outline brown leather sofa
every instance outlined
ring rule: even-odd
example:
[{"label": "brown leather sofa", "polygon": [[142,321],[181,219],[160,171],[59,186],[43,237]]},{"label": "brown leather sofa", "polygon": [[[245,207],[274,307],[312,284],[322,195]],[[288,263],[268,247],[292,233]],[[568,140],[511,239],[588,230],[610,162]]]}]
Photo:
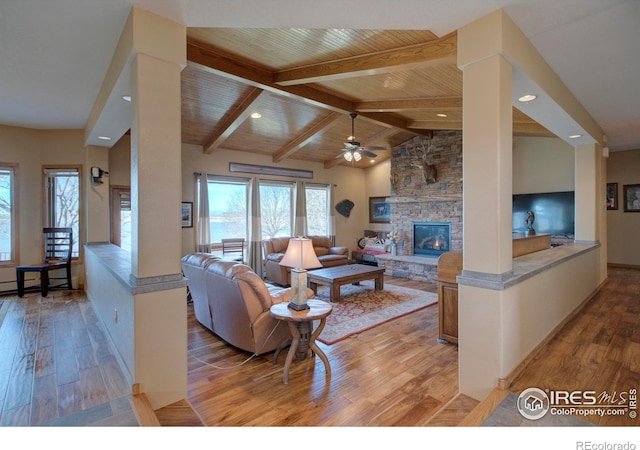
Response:
[{"label": "brown leather sofa", "polygon": [[[265,277],[267,280],[282,286],[290,286],[290,268],[279,265],[287,249],[290,237],[277,237],[262,241]],[[312,241],[315,252],[318,259],[324,268],[338,266],[348,264],[349,260],[349,251],[347,247],[337,246],[339,247],[332,246],[332,242],[330,238],[326,236],[306,236]]]},{"label": "brown leather sofa", "polygon": [[[224,260],[207,253],[193,253],[184,256],[181,263],[184,275],[188,280],[189,291],[192,297],[195,316],[200,323],[228,343],[243,350],[259,355],[276,349],[280,344],[291,336],[287,324],[271,317],[270,308],[274,303],[289,302],[291,289],[275,289],[269,290],[263,280],[248,266],[237,262]],[[313,292],[309,290],[309,297],[313,297]]]}]

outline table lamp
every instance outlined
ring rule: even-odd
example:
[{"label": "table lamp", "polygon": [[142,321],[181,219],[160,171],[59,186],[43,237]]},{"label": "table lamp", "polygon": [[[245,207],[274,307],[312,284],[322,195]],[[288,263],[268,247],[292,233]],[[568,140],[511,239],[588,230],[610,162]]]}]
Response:
[{"label": "table lamp", "polygon": [[307,269],[323,267],[317,258],[311,240],[305,238],[299,237],[290,239],[285,255],[279,264],[291,268],[291,299],[288,307],[297,311],[301,311],[310,308],[307,304]]}]

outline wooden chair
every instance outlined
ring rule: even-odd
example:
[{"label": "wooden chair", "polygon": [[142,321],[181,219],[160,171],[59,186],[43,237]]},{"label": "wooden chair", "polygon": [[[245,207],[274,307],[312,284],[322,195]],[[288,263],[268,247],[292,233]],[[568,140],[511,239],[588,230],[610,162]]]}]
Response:
[{"label": "wooden chair", "polygon": [[233,260],[243,262],[244,260],[244,244],[245,240],[242,238],[230,238],[228,239],[222,239],[222,249],[223,257],[228,254],[240,253],[240,257]]},{"label": "wooden chair", "polygon": [[[25,273],[30,272],[38,272],[40,275],[40,287],[42,296],[47,296],[49,289],[60,288],[73,289],[71,277],[71,260],[73,241],[73,235],[72,228],[61,228],[44,228],[44,258],[43,263],[39,265],[19,266],[16,268],[18,291],[18,296],[23,298],[25,290]],[[54,278],[50,277],[50,271],[66,269],[66,276]],[[64,280],[66,281],[54,286],[49,285],[51,280]]]}]

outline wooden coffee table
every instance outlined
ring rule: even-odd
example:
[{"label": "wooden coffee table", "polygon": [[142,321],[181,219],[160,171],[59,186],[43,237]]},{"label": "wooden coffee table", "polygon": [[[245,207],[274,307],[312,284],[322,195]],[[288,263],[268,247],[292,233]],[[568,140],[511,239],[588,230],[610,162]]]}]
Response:
[{"label": "wooden coffee table", "polygon": [[307,276],[308,286],[317,294],[317,284],[328,285],[330,288],[330,302],[336,302],[340,300],[340,286],[348,284],[357,284],[361,281],[375,279],[375,290],[383,290],[384,278],[384,269],[372,266],[357,264],[346,265],[316,270],[307,272]]}]

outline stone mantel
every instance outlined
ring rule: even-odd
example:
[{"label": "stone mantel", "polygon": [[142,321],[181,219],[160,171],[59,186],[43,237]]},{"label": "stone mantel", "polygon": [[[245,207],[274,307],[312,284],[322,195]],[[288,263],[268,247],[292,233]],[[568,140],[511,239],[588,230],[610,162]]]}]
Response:
[{"label": "stone mantel", "polygon": [[389,203],[394,204],[404,203],[402,204],[411,203],[438,202],[447,201],[445,202],[458,201],[462,201],[462,194],[449,194],[443,193],[441,194],[430,194],[429,196],[401,197],[389,197],[385,200]]}]

